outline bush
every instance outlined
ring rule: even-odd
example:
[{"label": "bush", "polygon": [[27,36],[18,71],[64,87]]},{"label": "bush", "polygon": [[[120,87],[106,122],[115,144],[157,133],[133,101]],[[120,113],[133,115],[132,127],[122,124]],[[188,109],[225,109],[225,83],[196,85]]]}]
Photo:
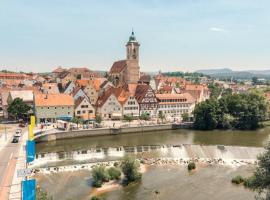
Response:
[{"label": "bush", "polygon": [[103,183],[103,182],[107,182],[109,181],[109,177],[108,173],[105,169],[105,167],[95,167],[92,171],[93,182],[93,186],[96,187],[101,187]]},{"label": "bush", "polygon": [[124,182],[127,184],[131,182],[136,181],[141,179],[142,175],[139,171],[139,169],[140,163],[132,157],[125,157],[121,164],[122,170],[125,176],[125,178]]},{"label": "bush", "polygon": [[242,176],[238,175],[238,176],[233,177],[231,181],[232,183],[236,184],[240,184],[244,182],[245,180]]},{"label": "bush", "polygon": [[112,167],[108,169],[108,174],[110,178],[110,180],[119,180],[121,175],[121,174],[120,170],[114,167]]},{"label": "bush", "polygon": [[193,162],[192,162],[188,164],[188,168],[189,172],[190,170],[194,170],[196,168],[196,164]]},{"label": "bush", "polygon": [[132,115],[124,115],[123,120],[129,122],[133,121],[134,119]]},{"label": "bush", "polygon": [[246,178],[244,180],[244,186],[248,188],[251,188],[254,181],[254,176],[250,176],[252,177]]},{"label": "bush", "polygon": [[91,200],[104,200],[104,198],[100,197],[93,196],[92,198],[91,196]]}]

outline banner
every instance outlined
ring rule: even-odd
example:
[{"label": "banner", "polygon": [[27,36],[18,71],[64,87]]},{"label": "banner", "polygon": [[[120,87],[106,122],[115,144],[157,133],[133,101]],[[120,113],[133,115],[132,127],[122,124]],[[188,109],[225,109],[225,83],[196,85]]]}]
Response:
[{"label": "banner", "polygon": [[31,125],[29,125],[28,128],[28,138],[29,140],[33,140],[34,138],[33,126]]},{"label": "banner", "polygon": [[35,200],[36,198],[36,180],[34,179],[30,180],[28,180],[22,181],[22,200]]},{"label": "banner", "polygon": [[35,127],[35,116],[31,116],[30,121],[31,126],[34,127]]},{"label": "banner", "polygon": [[27,163],[34,161],[35,157],[35,141],[33,141],[27,140],[26,145],[26,151],[27,159]]}]

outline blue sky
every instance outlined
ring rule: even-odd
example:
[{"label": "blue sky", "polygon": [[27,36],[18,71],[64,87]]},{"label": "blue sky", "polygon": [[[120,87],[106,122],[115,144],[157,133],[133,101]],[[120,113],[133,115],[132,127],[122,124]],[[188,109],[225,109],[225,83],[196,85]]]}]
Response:
[{"label": "blue sky", "polygon": [[70,67],[85,66],[94,69],[108,70],[114,61],[125,58],[125,45],[133,27],[137,38],[141,44],[140,55],[140,63],[142,71],[158,71],[179,70],[190,71],[205,68],[211,68],[230,67],[236,70],[251,69],[270,69],[270,0],[264,0],[142,0],[45,0],[0,0],[0,69],[32,71],[49,71],[58,66]]}]

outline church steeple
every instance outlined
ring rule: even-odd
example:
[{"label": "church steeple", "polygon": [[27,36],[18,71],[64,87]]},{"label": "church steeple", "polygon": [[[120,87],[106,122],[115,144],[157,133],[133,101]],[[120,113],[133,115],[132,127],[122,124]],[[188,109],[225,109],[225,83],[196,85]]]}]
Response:
[{"label": "church steeple", "polygon": [[129,40],[126,45],[127,53],[127,60],[137,60],[138,62],[139,56],[139,48],[140,44],[139,43],[136,39],[133,29],[132,28],[132,32],[129,38]]},{"label": "church steeple", "polygon": [[136,42],[136,38],[133,30],[132,28],[132,32],[130,37],[129,38],[129,42]]}]

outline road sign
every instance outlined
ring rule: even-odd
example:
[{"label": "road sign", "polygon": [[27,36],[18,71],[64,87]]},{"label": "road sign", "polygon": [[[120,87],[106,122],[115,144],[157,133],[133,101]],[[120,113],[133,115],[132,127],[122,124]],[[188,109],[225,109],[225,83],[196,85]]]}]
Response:
[{"label": "road sign", "polygon": [[31,169],[18,169],[17,172],[17,177],[25,177],[31,175]]}]

